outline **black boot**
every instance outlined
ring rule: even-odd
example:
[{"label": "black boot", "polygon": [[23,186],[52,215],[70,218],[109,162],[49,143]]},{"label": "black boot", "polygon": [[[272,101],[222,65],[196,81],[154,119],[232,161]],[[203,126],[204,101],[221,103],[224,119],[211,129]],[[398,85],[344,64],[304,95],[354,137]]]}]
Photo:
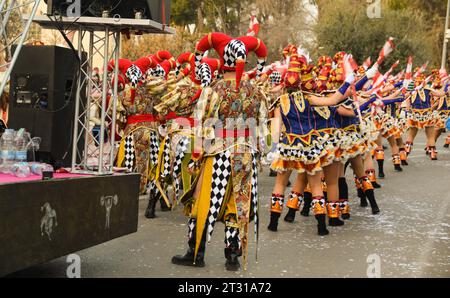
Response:
[{"label": "black boot", "polygon": [[338,218],[329,218],[329,226],[342,226],[346,223]]},{"label": "black boot", "polygon": [[384,160],[377,160],[378,166],[378,177],[381,178],[385,178],[384,169]]},{"label": "black boot", "polygon": [[365,194],[370,204],[372,210],[372,214],[378,214],[380,211],[375,198],[374,191],[373,189],[370,189],[365,191]]},{"label": "black boot", "polygon": [[151,219],[156,217],[155,213],[155,209],[158,198],[155,194],[153,190],[150,190],[149,196],[149,200],[147,208],[145,212],[145,216],[146,218]]},{"label": "black boot", "polygon": [[276,177],[277,176],[277,172],[271,169],[270,170],[269,177]]},{"label": "black boot", "polygon": [[284,218],[284,221],[292,223],[293,221],[294,223],[296,212],[297,210],[290,208],[288,208],[288,212]]},{"label": "black boot", "polygon": [[171,208],[167,205],[166,201],[162,198],[162,195],[159,200],[161,205],[161,211],[164,212],[171,211]]},{"label": "black boot", "polygon": [[277,231],[278,223],[279,218],[281,214],[276,212],[271,212],[270,221],[269,226],[268,224],[268,229],[271,231],[275,232]]},{"label": "black boot", "polygon": [[184,266],[203,267],[205,266],[204,257],[204,253],[200,251],[197,254],[197,256],[194,263],[194,249],[190,248],[189,248],[185,255],[181,256],[182,255],[177,255],[172,258],[172,263],[178,265]]},{"label": "black boot", "polygon": [[177,255],[172,258],[172,263],[178,265],[184,266],[203,267],[205,266],[204,257],[205,252],[206,234],[206,229],[204,230],[202,240],[200,243],[196,258],[194,259],[195,252],[196,238],[195,227],[192,232],[192,236],[188,242],[189,248],[185,255]]},{"label": "black boot", "polygon": [[318,235],[323,236],[330,234],[326,227],[326,223],[325,220],[326,216],[325,214],[318,214],[320,215],[315,215],[316,219],[318,223]]},{"label": "black boot", "polygon": [[360,199],[360,206],[363,207],[368,207],[368,202],[366,196],[361,188],[359,188],[358,191],[358,196]]},{"label": "black boot", "polygon": [[345,177],[340,177],[338,181],[339,193],[340,199],[348,199],[348,185]]},{"label": "black boot", "polygon": [[401,165],[397,164],[394,165],[394,170],[398,172],[402,172],[403,170],[401,167]]},{"label": "black boot", "polygon": [[308,217],[309,215],[310,210],[311,206],[312,198],[312,194],[308,192],[305,192],[304,195],[304,204],[302,209],[300,213],[303,216]]},{"label": "black boot", "polygon": [[241,254],[240,250],[230,247],[229,248],[225,248],[224,251],[226,259],[226,263],[225,264],[226,270],[231,271],[238,271],[240,268],[240,264],[238,258]]}]

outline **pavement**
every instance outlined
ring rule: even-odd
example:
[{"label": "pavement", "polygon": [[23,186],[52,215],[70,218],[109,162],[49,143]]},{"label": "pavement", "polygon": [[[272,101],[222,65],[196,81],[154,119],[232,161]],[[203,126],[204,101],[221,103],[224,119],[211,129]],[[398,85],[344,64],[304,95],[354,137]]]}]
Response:
[{"label": "pavement", "polygon": [[[372,215],[369,208],[361,208],[349,173],[351,219],[342,227],[329,227],[330,235],[321,237],[316,234],[316,223],[314,217],[305,218],[298,214],[294,223],[287,223],[280,219],[279,231],[275,233],[267,230],[269,215],[268,209],[274,178],[268,177],[268,167],[260,175],[260,185],[261,219],[258,260],[255,262],[255,243],[253,234],[250,234],[248,271],[229,272],[224,269],[223,242],[223,224],[217,224],[211,243],[206,247],[206,268],[181,267],[171,264],[171,257],[176,254],[183,254],[187,247],[187,219],[183,216],[180,208],[171,212],[157,212],[157,219],[149,220],[143,217],[147,202],[144,197],[140,202],[138,232],[76,253],[81,257],[81,277],[223,277],[265,277],[272,278],[295,277],[366,277],[375,275],[382,277],[450,277],[450,149],[443,149],[443,139],[438,143],[439,161],[431,161],[424,153],[425,140],[423,134],[419,134],[409,160],[410,165],[404,167],[404,172],[396,173],[389,161],[385,162],[386,179],[378,181],[383,187],[375,192],[381,211],[380,215]],[[64,257],[13,274],[9,277],[65,277],[69,262]],[[386,156],[390,155],[387,149]]]}]

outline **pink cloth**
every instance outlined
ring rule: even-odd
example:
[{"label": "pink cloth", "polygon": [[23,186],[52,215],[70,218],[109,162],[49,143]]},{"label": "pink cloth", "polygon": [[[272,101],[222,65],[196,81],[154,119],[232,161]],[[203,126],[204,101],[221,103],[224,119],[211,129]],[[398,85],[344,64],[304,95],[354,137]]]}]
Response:
[{"label": "pink cloth", "polygon": [[[25,178],[21,178],[13,176],[14,175],[0,173],[0,184],[17,183],[23,182],[34,181],[42,180],[42,177],[38,175],[29,175],[31,176]],[[53,179],[62,179],[73,178],[86,177],[90,175],[85,175],[66,173],[54,173]]]}]

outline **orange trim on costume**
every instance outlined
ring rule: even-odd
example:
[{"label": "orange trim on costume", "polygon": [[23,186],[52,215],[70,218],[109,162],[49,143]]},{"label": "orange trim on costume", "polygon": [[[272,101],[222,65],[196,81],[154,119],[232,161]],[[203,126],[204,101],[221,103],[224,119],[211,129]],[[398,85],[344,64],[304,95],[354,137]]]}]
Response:
[{"label": "orange trim on costume", "polygon": [[212,37],[212,33],[209,33],[208,36],[208,42],[210,47],[212,48],[213,46]]}]

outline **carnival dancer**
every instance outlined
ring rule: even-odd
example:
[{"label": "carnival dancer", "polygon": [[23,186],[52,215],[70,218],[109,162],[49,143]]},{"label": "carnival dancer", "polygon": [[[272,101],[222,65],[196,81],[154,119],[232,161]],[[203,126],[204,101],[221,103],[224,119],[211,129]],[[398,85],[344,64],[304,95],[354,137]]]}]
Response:
[{"label": "carnival dancer", "polygon": [[195,128],[195,136],[205,136],[204,145],[195,142],[196,151],[192,154],[191,171],[199,171],[199,176],[193,186],[193,196],[183,201],[189,213],[189,248],[185,256],[174,256],[172,260],[173,264],[204,267],[204,254],[206,242],[210,240],[216,221],[225,222],[225,245],[226,269],[234,271],[240,268],[238,257],[242,255],[244,259],[244,269],[246,269],[249,226],[250,219],[254,216],[256,233],[257,229],[258,194],[257,190],[258,158],[258,139],[257,129],[259,120],[267,117],[266,99],[259,89],[247,81],[241,81],[248,53],[254,51],[258,58],[258,75],[263,71],[268,49],[260,39],[249,36],[234,38],[222,33],[211,33],[200,40],[196,47],[195,68],[200,68],[203,53],[212,48],[218,53],[224,73],[224,78],[216,82],[213,87],[203,89],[196,110],[195,117],[201,124]]},{"label": "carnival dancer", "polygon": [[[126,85],[125,90],[121,95],[120,100],[126,112],[127,121],[117,157],[117,165],[141,174],[140,193],[145,194],[149,188],[149,204],[146,211],[146,217],[150,218],[154,217],[154,209],[156,202],[159,198],[160,194],[154,183],[154,177],[152,177],[152,169],[156,166],[159,143],[158,136],[158,123],[153,111],[153,106],[165,92],[166,87],[164,83],[156,84],[149,85],[145,78],[145,71],[149,66],[147,57],[146,59],[137,59],[134,63],[124,59],[119,60],[119,69],[123,69]],[[115,66],[110,65],[110,69]],[[166,204],[171,205],[167,201]]]},{"label": "carnival dancer", "polygon": [[[448,96],[449,84],[450,83],[446,83],[448,77],[446,72],[443,68],[442,70],[434,70],[433,87],[434,89],[438,89],[436,93],[440,96],[435,96],[432,106],[434,113],[435,135],[436,143],[442,133],[445,133],[446,129],[446,123],[450,116],[450,100]],[[450,135],[448,135],[445,141],[444,148],[448,148],[450,141]]]},{"label": "carnival dancer", "polygon": [[[380,128],[380,136],[388,140],[389,144],[391,148],[392,156],[392,160],[394,167],[395,171],[402,172],[401,164],[400,151],[396,138],[398,137],[399,131],[397,124],[396,118],[397,110],[397,103],[393,103],[388,105],[380,106],[376,109],[375,121]],[[386,97],[393,93],[399,95],[400,91],[399,87],[403,86],[403,82],[400,82],[393,85],[390,83],[386,84],[380,91],[381,97]],[[377,150],[382,151],[384,157],[384,150],[382,147],[378,147]],[[384,173],[382,164],[379,173]]]},{"label": "carnival dancer", "polygon": [[437,160],[437,152],[435,144],[436,140],[434,129],[434,121],[431,100],[433,96],[440,97],[442,94],[429,86],[424,74],[420,72],[415,78],[414,82],[415,84],[415,89],[408,101],[411,110],[408,122],[409,129],[408,130],[408,136],[406,145],[408,154],[411,152],[414,141],[419,129],[424,129],[427,139],[427,147],[429,150],[431,160]]},{"label": "carnival dancer", "polygon": [[319,108],[323,105],[336,104],[343,99],[349,87],[353,83],[354,77],[350,70],[345,82],[337,92],[327,97],[318,97],[300,90],[301,86],[306,87],[300,77],[302,61],[292,54],[285,80],[286,93],[279,98],[276,103],[275,117],[281,118],[286,131],[277,148],[277,156],[271,167],[278,172],[275,186],[272,194],[270,211],[271,218],[268,230],[277,231],[278,220],[284,205],[285,182],[289,177],[291,171],[297,171],[297,177],[287,203],[289,209],[298,210],[302,201],[302,194],[306,185],[305,176],[310,187],[313,196],[312,205],[318,225],[318,235],[326,235],[330,232],[326,229],[326,218],[327,208],[322,187],[322,171],[324,171],[327,185],[335,188],[331,190],[333,199],[339,195],[334,196],[333,192],[337,192],[337,185],[330,177],[331,172],[334,171],[334,149],[336,145],[333,137],[333,129],[331,124],[327,123],[332,121],[331,115],[337,111],[333,108]]},{"label": "carnival dancer", "polygon": [[[203,88],[210,86],[216,78],[221,67],[220,60],[209,58],[203,58],[197,74],[195,74],[194,57],[194,53],[187,52],[180,55],[177,59],[176,75],[180,80],[177,84],[176,88],[162,97],[161,103],[154,108],[159,114],[159,118],[164,119],[167,127],[167,133],[166,146],[161,156],[165,166],[160,170],[165,174],[162,177],[166,180],[170,175],[174,188],[174,202],[182,200],[190,186],[195,179],[195,175],[190,175],[187,171],[187,164],[191,157],[193,143],[190,141],[193,137],[194,118],[192,118],[197,102]],[[187,67],[181,69],[186,63]],[[167,148],[173,148],[173,150],[167,150]]]}]

